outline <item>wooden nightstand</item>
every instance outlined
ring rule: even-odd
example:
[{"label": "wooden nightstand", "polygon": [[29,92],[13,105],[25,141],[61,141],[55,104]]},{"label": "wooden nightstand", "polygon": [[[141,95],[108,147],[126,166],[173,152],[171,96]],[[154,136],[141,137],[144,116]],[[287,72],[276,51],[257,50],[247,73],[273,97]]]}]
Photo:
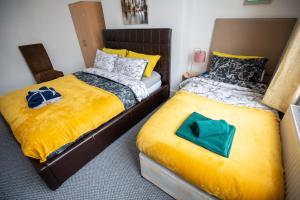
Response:
[{"label": "wooden nightstand", "polygon": [[197,72],[185,72],[182,76],[182,81],[184,81],[185,80],[199,75],[199,73]]}]

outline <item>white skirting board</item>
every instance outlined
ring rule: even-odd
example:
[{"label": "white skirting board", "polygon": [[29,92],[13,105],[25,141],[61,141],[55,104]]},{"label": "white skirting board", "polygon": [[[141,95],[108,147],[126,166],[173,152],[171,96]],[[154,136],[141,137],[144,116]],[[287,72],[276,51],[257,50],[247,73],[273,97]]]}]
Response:
[{"label": "white skirting board", "polygon": [[151,182],[174,198],[180,200],[215,200],[216,198],[201,190],[192,185],[186,181],[182,179],[172,172],[159,164],[152,160],[142,153],[140,153],[139,156],[140,159],[141,173],[143,177]]}]

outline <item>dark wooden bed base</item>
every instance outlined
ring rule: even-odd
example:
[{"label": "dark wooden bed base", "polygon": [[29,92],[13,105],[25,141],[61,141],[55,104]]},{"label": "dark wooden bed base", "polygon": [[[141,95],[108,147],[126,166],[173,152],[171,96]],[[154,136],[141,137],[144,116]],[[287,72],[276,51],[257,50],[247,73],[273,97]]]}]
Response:
[{"label": "dark wooden bed base", "polygon": [[170,90],[170,61],[171,55],[170,51],[171,45],[171,29],[112,29],[108,30],[104,30],[104,38],[105,46],[109,48],[126,49],[138,52],[150,54],[158,54],[162,56],[155,69],[162,77],[162,87],[156,91],[147,98],[130,109],[120,114],[116,117],[92,131],[84,137],[79,140],[59,155],[49,160],[44,163],[40,163],[38,160],[30,159],[41,177],[46,183],[50,189],[55,190],[65,181],[91,160],[109,145],[144,117],[169,98]]}]

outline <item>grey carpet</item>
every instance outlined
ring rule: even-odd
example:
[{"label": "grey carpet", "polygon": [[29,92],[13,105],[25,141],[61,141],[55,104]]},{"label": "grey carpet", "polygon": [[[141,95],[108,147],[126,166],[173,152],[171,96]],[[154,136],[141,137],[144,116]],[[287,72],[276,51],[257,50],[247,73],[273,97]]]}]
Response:
[{"label": "grey carpet", "polygon": [[28,159],[24,157],[18,145],[12,137],[9,129],[1,117],[0,121],[0,199],[67,199],[150,199],[173,199],[148,181],[141,177],[140,172],[138,156],[138,151],[135,144],[135,140],[137,132],[149,116],[148,116],[118,139],[79,171],[65,182],[60,188],[55,191],[50,190],[35,171]]}]

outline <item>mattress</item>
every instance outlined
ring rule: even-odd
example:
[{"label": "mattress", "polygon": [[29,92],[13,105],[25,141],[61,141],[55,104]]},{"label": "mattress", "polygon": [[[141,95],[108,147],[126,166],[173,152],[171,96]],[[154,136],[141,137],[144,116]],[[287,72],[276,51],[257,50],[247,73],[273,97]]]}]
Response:
[{"label": "mattress", "polygon": [[162,84],[162,81],[161,80],[157,82],[151,86],[147,88],[149,93],[150,94],[151,94],[160,88]]},{"label": "mattress", "polygon": [[141,81],[145,84],[145,85],[148,89],[149,88],[161,80],[161,76],[158,72],[154,71],[153,71],[150,77],[144,77],[144,75]]},{"label": "mattress", "polygon": [[157,90],[158,89],[159,89],[162,83],[161,80],[161,76],[158,72],[154,71],[153,71],[151,76],[149,77],[143,77],[141,81],[143,82],[148,90],[148,91],[150,94]]},{"label": "mattress", "polygon": [[[173,172],[185,180],[208,193],[221,199],[284,199],[284,185],[279,128],[279,120],[276,114],[270,109],[261,105],[259,100],[261,97],[258,88],[257,90],[219,83],[201,78],[196,78],[186,82],[181,85],[181,90],[165,104],[148,120],[139,133],[137,137],[137,145],[139,150],[150,158]],[[213,119],[224,119],[229,123],[236,127],[236,131],[229,158],[225,158],[177,136],[175,132],[183,122],[192,112],[197,112]],[[217,86],[222,86],[225,92],[220,95],[212,94],[218,93],[219,87]]]}]

